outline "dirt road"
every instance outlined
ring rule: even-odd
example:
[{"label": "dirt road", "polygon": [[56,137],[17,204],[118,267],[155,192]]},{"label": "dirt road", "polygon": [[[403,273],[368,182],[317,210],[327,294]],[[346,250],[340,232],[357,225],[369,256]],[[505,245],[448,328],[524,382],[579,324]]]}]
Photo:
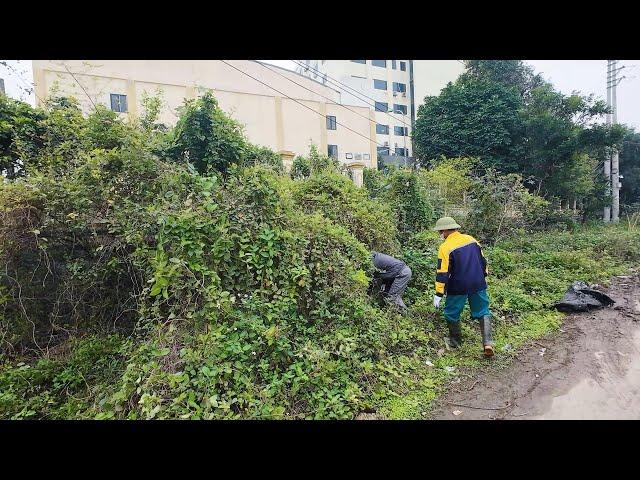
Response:
[{"label": "dirt road", "polygon": [[615,277],[606,291],[616,302],[615,307],[567,316],[560,331],[530,344],[521,351],[516,358],[507,364],[496,357],[493,366],[476,375],[450,386],[447,393],[440,398],[429,416],[434,419],[640,419],[640,275]]}]

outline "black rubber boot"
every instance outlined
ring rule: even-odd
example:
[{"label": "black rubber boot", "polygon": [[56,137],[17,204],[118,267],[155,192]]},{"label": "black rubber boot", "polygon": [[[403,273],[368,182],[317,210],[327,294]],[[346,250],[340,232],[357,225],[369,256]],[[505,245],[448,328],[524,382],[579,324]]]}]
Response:
[{"label": "black rubber boot", "polygon": [[449,330],[449,344],[452,348],[456,348],[460,347],[462,343],[462,339],[460,322],[447,322]]},{"label": "black rubber boot", "polygon": [[487,315],[479,319],[481,332],[482,336],[482,340],[484,351],[485,356],[490,357],[494,355],[494,346],[492,341],[491,326],[491,317]]}]

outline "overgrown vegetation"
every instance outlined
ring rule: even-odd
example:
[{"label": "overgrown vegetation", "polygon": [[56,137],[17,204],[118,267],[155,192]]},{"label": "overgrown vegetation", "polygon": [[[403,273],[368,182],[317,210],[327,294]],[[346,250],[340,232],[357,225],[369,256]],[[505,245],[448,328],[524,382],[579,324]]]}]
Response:
[{"label": "overgrown vegetation", "polygon": [[[498,351],[507,354],[528,338],[545,333],[559,324],[560,316],[546,307],[564,291],[569,281],[604,279],[640,259],[640,234],[636,228],[595,228],[564,221],[547,201],[526,190],[518,175],[504,176],[489,170],[476,176],[471,158],[440,159],[432,170],[365,171],[365,188],[358,190],[336,163],[312,148],[308,158],[298,157],[288,175],[274,151],[250,144],[238,126],[220,110],[211,94],[186,103],[177,126],[170,130],[157,123],[158,101],[147,100],[142,118],[125,120],[101,107],[85,118],[71,99],[52,99],[45,109],[34,109],[4,98],[1,121],[3,166],[10,177],[0,188],[0,418],[111,418],[134,419],[169,418],[352,418],[361,411],[375,410],[391,418],[418,418],[451,373],[447,367],[476,363],[478,338],[471,325],[465,324],[466,347],[459,352],[443,353],[445,324],[431,305],[438,236],[429,228],[438,216],[454,212],[467,231],[487,241]],[[404,258],[415,274],[406,295],[411,308],[407,317],[379,306],[366,292],[372,273],[370,250],[380,250]]]},{"label": "overgrown vegetation", "polygon": [[[454,82],[447,85],[438,96],[428,96],[419,108],[414,133],[416,153],[422,165],[431,166],[436,159],[444,155],[451,157],[475,157],[481,169],[493,169],[504,174],[520,174],[528,191],[542,196],[553,203],[562,202],[562,206],[577,208],[587,218],[601,212],[605,201],[605,186],[602,173],[602,163],[612,148],[623,148],[626,155],[633,157],[632,132],[620,125],[606,126],[603,119],[608,107],[603,101],[579,94],[564,95],[556,90],[520,60],[466,60],[466,71]],[[634,192],[631,181],[627,192]],[[631,177],[634,170],[627,167]]]}]

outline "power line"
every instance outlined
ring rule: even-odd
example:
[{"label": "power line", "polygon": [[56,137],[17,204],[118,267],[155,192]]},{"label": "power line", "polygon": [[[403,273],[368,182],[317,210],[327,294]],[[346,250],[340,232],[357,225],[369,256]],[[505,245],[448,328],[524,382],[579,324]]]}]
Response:
[{"label": "power line", "polygon": [[[323,73],[313,67],[300,63],[295,60],[292,60],[295,64],[305,69],[310,69],[315,73],[330,79],[326,82],[340,89],[339,85],[343,87],[344,92],[353,96],[370,106],[374,107],[374,110],[383,113],[393,119],[394,121],[399,122],[406,126],[411,126],[411,124],[393,116],[387,111],[376,109],[375,103],[382,103],[384,102],[379,102],[373,98],[345,84],[325,73]],[[360,97],[363,97],[374,102],[373,105]]]},{"label": "power line", "polygon": [[[322,72],[315,68],[293,60],[294,63],[302,68],[311,70],[317,74],[325,77],[340,85],[345,89],[352,90],[344,92],[354,96],[360,100],[375,108],[375,103],[379,102],[363,93],[358,91],[334,78],[327,74]],[[491,153],[488,148],[471,144],[459,138],[456,139],[456,140],[470,147],[485,153]],[[407,126],[411,125],[392,116],[387,111],[375,110],[384,113],[391,118],[402,123]],[[372,105],[351,92],[356,92],[374,102],[374,105]],[[454,154],[451,150],[448,154],[452,155]],[[457,60],[461,63],[464,64],[464,62]]]},{"label": "power line", "polygon": [[[272,71],[282,77],[312,93],[316,94],[330,101],[332,104],[341,106],[354,113],[366,119],[370,122],[378,123],[368,117],[366,117],[342,104],[335,103],[332,99],[314,91],[278,72],[260,62],[257,62],[265,68]],[[454,152],[450,150],[448,151],[442,148],[434,147],[440,154],[455,156],[457,156]],[[373,140],[369,140],[374,142],[378,146],[383,148],[390,149],[390,146],[382,145]],[[486,168],[486,166],[480,161],[481,165]],[[277,90],[269,86],[271,88],[277,91]],[[277,92],[282,94],[282,92]],[[342,125],[346,127],[343,123]]]},{"label": "power line", "polygon": [[[267,83],[260,80],[246,72],[238,68],[224,60],[220,60],[225,64],[254,80],[271,89],[309,110],[326,119],[325,115],[302,103],[273,87]],[[347,129],[360,136],[372,142],[378,146],[385,148],[387,148],[386,146],[380,144],[366,136],[336,121],[336,124],[341,125]],[[444,174],[444,176],[451,179],[457,179],[451,175]]]},{"label": "power line", "polygon": [[[272,71],[278,75],[284,78],[306,90],[330,101],[331,104],[340,106],[365,119],[371,123],[377,124],[377,121],[367,116],[363,115],[356,111],[343,104],[334,102],[332,99],[310,89],[275,70],[260,62],[256,62],[265,68]],[[453,155],[453,151],[448,151],[448,152],[443,149],[436,149],[443,153],[449,155]],[[387,148],[385,145],[383,148]]]},{"label": "power line", "polygon": [[66,65],[67,64],[62,63],[62,65],[68,73],[72,76],[75,81],[80,87],[91,102],[95,110],[96,109],[97,111],[97,107],[93,100],[82,85],[77,79],[74,74],[70,71]]},{"label": "power line", "polygon": [[367,116],[363,115],[356,111],[340,103],[336,103],[330,98],[312,90],[299,83],[296,82],[288,77],[260,62],[257,62],[262,66],[272,71],[278,75],[284,78],[306,90],[330,101],[334,105],[338,105],[352,112],[361,117],[366,119],[370,122],[377,123],[376,121]]},{"label": "power line", "polygon": [[[247,73],[239,69],[233,65],[224,60],[220,60],[225,64],[247,76],[264,85],[296,103],[313,112],[324,118],[327,118],[322,113],[289,96],[266,83]],[[341,125],[348,130],[366,139],[375,143],[380,146],[384,146],[385,145],[380,145],[376,142],[368,137],[358,132],[343,124],[336,121],[336,125]]]}]

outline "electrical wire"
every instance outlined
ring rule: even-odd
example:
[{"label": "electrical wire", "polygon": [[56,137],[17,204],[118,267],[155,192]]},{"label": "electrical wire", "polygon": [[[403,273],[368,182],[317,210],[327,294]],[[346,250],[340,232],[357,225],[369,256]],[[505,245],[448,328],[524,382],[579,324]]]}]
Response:
[{"label": "electrical wire", "polygon": [[[374,102],[374,105],[368,103],[369,106],[375,107],[376,100],[363,93],[358,91],[325,73],[321,72],[315,68],[304,64],[293,59],[294,63],[302,68],[311,70],[315,73],[324,77],[340,85],[345,89],[345,93],[350,94],[363,101],[363,100],[352,93],[352,92],[356,92]],[[484,153],[491,153],[488,148],[475,145],[458,138],[456,140],[476,150],[478,150]],[[407,126],[411,125],[392,116],[387,111],[380,111],[391,118],[402,123]],[[455,155],[451,150],[448,154]],[[461,63],[465,63],[460,61]]]},{"label": "electrical wire", "polygon": [[[289,96],[285,93],[279,90],[265,82],[236,67],[225,60],[221,60],[223,63],[239,72],[269,88],[309,110],[324,118],[327,118],[322,113],[308,106]],[[342,125],[343,127],[383,148],[389,148],[384,145],[382,145],[366,136],[361,134],[345,125],[336,121],[336,125]],[[449,178],[453,180],[458,180],[454,176],[445,174],[445,177]]]},{"label": "electrical wire", "polygon": [[[312,93],[317,95],[330,101],[331,104],[340,106],[365,119],[371,123],[373,123],[377,125],[377,121],[367,116],[363,115],[356,111],[343,104],[334,102],[331,98],[327,97],[295,81],[283,74],[260,62],[256,62],[265,68],[273,72],[291,82]],[[439,149],[435,148],[440,151],[440,153],[449,155],[453,155],[452,150],[446,151],[443,149]],[[383,148],[387,148],[385,145]]]},{"label": "electrical wire", "polygon": [[[311,70],[315,73],[328,79],[327,83],[341,90],[339,86],[342,86],[343,92],[353,96],[367,104],[367,105],[375,108],[375,103],[382,103],[367,95],[341,82],[325,73],[323,73],[313,67],[304,64],[293,59],[293,63],[307,70]],[[406,126],[411,126],[411,124],[393,116],[387,111],[375,109],[375,111],[383,113],[393,119],[394,121],[399,122]],[[363,99],[362,97],[374,102],[373,104]]]}]

